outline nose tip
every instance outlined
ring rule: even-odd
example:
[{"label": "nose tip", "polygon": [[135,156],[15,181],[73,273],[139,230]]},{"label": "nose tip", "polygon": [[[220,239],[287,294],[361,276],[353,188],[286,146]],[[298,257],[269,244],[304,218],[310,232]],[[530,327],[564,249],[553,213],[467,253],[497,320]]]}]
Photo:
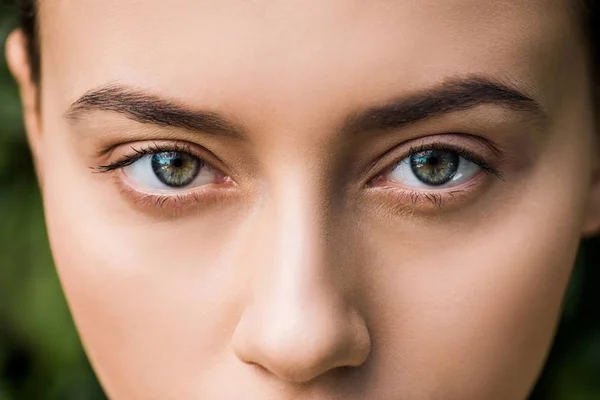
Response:
[{"label": "nose tip", "polygon": [[349,311],[345,315],[328,313],[321,310],[306,311],[302,314],[294,313],[278,313],[270,318],[254,318],[247,313],[242,318],[234,334],[233,344],[237,357],[245,363],[258,365],[282,380],[298,383],[306,383],[332,370],[342,367],[358,367],[366,361],[370,351],[370,337],[361,316],[356,312]]}]

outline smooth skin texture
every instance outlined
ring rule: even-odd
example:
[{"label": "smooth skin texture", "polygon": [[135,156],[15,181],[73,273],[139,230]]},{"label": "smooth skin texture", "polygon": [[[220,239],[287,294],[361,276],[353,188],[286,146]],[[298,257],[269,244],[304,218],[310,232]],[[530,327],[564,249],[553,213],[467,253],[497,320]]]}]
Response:
[{"label": "smooth skin texture", "polygon": [[[153,1],[45,0],[41,4],[42,82],[31,83],[22,34],[17,31],[8,39],[7,57],[21,88],[28,133],[42,188],[50,240],[61,281],[87,351],[110,399],[482,399],[525,400],[546,358],[581,237],[596,232],[600,223],[599,144],[587,51],[574,5],[570,0],[487,0]],[[480,172],[451,189],[410,187],[389,171],[418,147],[453,146],[478,155],[499,173]],[[214,169],[214,182],[183,189],[151,189],[136,177],[134,168],[103,168],[123,158],[165,146],[201,157]]]}]

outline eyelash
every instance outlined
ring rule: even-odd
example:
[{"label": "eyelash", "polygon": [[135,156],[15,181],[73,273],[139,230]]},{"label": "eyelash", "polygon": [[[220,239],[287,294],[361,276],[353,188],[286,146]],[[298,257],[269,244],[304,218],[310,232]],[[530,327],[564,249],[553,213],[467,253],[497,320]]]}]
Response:
[{"label": "eyelash", "polygon": [[463,147],[441,143],[432,143],[430,144],[422,144],[424,145],[410,147],[406,155],[401,158],[396,160],[392,165],[393,168],[398,165],[404,159],[416,153],[427,150],[448,151],[454,152],[459,156],[475,164],[483,170],[486,173],[494,175],[499,179],[504,180],[502,173],[498,169],[494,167],[482,157],[475,153]]},{"label": "eyelash", "polygon": [[[398,158],[382,172],[369,180],[369,187],[375,187],[377,182],[383,181],[383,176],[405,159],[413,154],[427,150],[450,151],[455,153],[466,160],[475,164],[486,174],[490,174],[501,180],[505,180],[503,174],[478,154],[460,146],[437,142],[439,143],[428,143],[417,146],[411,146],[403,156]],[[400,189],[392,185],[378,186],[378,190],[384,190],[393,196],[398,204],[404,204],[408,203],[415,207],[421,201],[426,201],[439,209],[443,207],[447,199],[451,200],[468,191],[471,185],[461,189],[430,191],[413,190],[406,188]],[[127,167],[147,155],[169,151],[186,153],[198,158],[207,166],[212,168],[190,145],[181,143],[165,144],[154,143],[138,148],[131,146],[131,150],[134,154],[124,156],[110,164],[93,167],[98,173],[109,173]],[[178,193],[166,195],[139,193],[138,197],[142,203],[161,208],[178,208],[192,200],[197,204],[203,200],[196,191],[190,191],[186,193]],[[134,191],[134,189],[127,189],[127,191]]]},{"label": "eyelash", "polygon": [[123,156],[123,157],[116,161],[106,165],[102,165],[96,168],[98,172],[105,173],[117,170],[128,166],[139,160],[147,155],[163,152],[177,152],[186,153],[194,156],[205,162],[201,157],[195,154],[190,145],[184,144],[171,144],[161,145],[153,143],[140,148],[135,148],[134,146],[130,146],[131,150],[136,154]]}]

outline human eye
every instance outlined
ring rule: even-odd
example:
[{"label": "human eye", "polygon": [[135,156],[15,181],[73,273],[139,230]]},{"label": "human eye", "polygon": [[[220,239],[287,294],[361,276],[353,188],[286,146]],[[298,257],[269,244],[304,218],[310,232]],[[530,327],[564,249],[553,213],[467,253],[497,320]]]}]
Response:
[{"label": "human eye", "polygon": [[478,163],[462,156],[456,151],[449,149],[426,149],[411,153],[411,154],[403,159],[392,168],[387,175],[390,182],[400,184],[409,188],[422,189],[440,189],[458,186],[470,180],[478,173],[482,170]]},{"label": "human eye", "polygon": [[391,166],[373,180],[371,186],[381,192],[394,195],[393,200],[397,207],[409,207],[412,212],[422,210],[426,211],[432,208],[439,209],[455,205],[474,197],[477,192],[490,181],[490,177],[504,179],[501,173],[488,159],[493,158],[491,149],[484,151],[481,146],[469,146],[479,148],[476,152],[468,146],[457,144],[455,140],[450,143],[439,142],[425,143],[411,148],[393,162]]},{"label": "human eye", "polygon": [[177,151],[162,151],[144,155],[123,168],[123,172],[135,183],[144,188],[155,190],[173,190],[206,185],[214,182],[216,178],[216,174],[203,160],[185,152]]},{"label": "human eye", "polygon": [[232,183],[231,179],[208,163],[189,146],[184,145],[162,144],[153,143],[145,146],[131,146],[127,152],[115,161],[99,167],[99,172],[120,172],[122,180],[130,193],[134,193],[138,198],[146,200],[154,200],[154,204],[161,206],[180,206],[190,200],[198,203],[202,198],[202,191],[209,187],[214,188],[220,185],[230,187]]}]

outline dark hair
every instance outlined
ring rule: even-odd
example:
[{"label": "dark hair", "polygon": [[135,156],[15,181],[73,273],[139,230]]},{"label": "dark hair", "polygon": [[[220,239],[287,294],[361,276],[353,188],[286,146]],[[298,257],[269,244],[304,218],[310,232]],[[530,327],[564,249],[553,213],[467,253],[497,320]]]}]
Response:
[{"label": "dark hair", "polygon": [[597,0],[579,0],[579,2],[583,4],[582,8],[585,21],[585,32],[588,39],[592,63],[593,63],[594,73],[594,78],[598,81],[600,78],[600,2]]},{"label": "dark hair", "polygon": [[[37,0],[16,0],[20,13],[20,25],[27,38],[27,45],[32,74],[32,78],[36,83],[40,78],[40,47],[39,38],[37,32]],[[595,78],[600,78],[600,1],[596,0],[575,0],[580,4],[576,5],[583,10],[584,29],[589,42],[591,58],[595,72]]]},{"label": "dark hair", "polygon": [[20,26],[27,39],[27,49],[31,70],[31,77],[34,82],[38,82],[40,78],[40,49],[37,31],[37,0],[16,0],[19,11],[19,18]]}]

